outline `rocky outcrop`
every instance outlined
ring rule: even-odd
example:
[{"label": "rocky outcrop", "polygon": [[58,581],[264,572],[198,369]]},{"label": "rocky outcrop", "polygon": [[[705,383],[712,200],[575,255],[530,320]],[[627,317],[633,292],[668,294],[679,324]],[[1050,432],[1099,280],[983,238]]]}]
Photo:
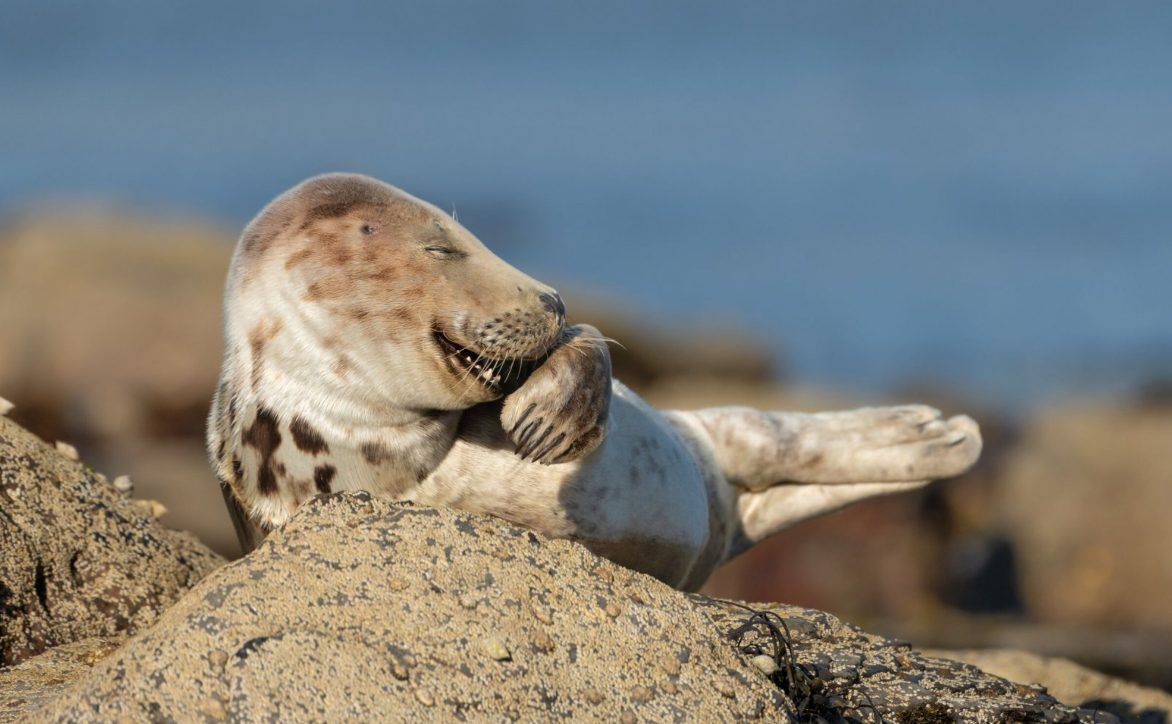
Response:
[{"label": "rocky outcrop", "polygon": [[1172,457],[1168,456],[1172,437],[1172,408],[1158,406],[1134,407],[1082,405],[1053,408],[1031,425],[1002,480],[1003,518],[1010,521],[1028,608],[1038,620],[1075,627],[1172,632],[1172,526],[1168,526],[1172,502]]},{"label": "rocky outcrop", "polygon": [[926,657],[904,643],[870,635],[823,612],[782,605],[749,605],[681,592],[595,556],[574,542],[549,539],[495,518],[386,502],[359,493],[315,498],[257,550],[242,560],[225,565],[188,535],[160,528],[143,502],[125,498],[101,478],[8,422],[0,419],[5,645],[10,665],[0,669],[0,720],[322,720],[394,718],[404,720],[589,718],[622,721],[784,719],[842,721],[1109,721],[1113,717],[1061,704],[1039,687],[1013,683],[956,661]]},{"label": "rocky outcrop", "polygon": [[150,506],[124,496],[101,476],[72,460],[7,419],[0,417],[0,665],[19,662],[53,647],[91,637],[136,632],[152,622],[167,607],[222,560],[189,534],[164,529],[152,518]]},{"label": "rocky outcrop", "polygon": [[1114,713],[1127,720],[1148,724],[1166,724],[1172,716],[1172,694],[1142,686],[1097,672],[1064,659],[1037,655],[1026,651],[1008,650],[950,650],[930,652],[932,656],[962,661],[976,666],[989,673],[1015,681],[1042,685],[1053,695],[1063,701]]},{"label": "rocky outcrop", "polygon": [[[494,518],[388,503],[359,493],[317,498],[252,555],[213,572],[157,620],[156,624],[80,673],[73,658],[59,664],[74,681],[22,712],[35,718],[169,718],[199,713],[206,719],[375,718],[390,713],[405,719],[590,717],[621,721],[692,719],[700,721],[842,715],[869,721],[875,714],[906,721],[983,720],[1091,721],[1092,714],[1061,705],[1040,690],[998,679],[966,664],[926,658],[901,643],[870,636],[823,613],[782,606],[757,608],[679,592],[593,555],[575,543],[548,539]],[[0,676],[0,690],[7,676],[34,680],[35,659]]]}]

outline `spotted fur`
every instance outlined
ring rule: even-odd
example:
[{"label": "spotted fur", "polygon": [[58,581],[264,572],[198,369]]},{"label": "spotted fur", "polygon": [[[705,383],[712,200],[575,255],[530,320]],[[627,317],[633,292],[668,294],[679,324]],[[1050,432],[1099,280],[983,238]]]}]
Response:
[{"label": "spotted fur", "polygon": [[784,527],[861,499],[906,490],[965,471],[980,453],[980,433],[969,418],[943,419],[930,407],[882,408],[810,415],[727,408],[685,412],[655,411],[611,377],[609,354],[597,329],[568,324],[557,292],[507,265],[444,212],[378,180],[336,173],[311,179],[273,200],[244,231],[233,258],[225,296],[225,359],[208,426],[208,447],[245,549],[253,547],[312,495],[359,488],[384,497],[494,514],[554,536],[578,540],[599,553],[679,587],[697,588],[718,564]]}]

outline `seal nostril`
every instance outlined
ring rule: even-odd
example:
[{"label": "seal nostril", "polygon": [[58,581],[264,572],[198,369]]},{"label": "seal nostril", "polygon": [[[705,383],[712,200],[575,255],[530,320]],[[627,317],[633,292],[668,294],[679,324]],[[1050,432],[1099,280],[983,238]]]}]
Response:
[{"label": "seal nostril", "polygon": [[552,294],[546,293],[539,294],[539,298],[546,310],[556,315],[560,318],[564,318],[566,311],[564,303],[560,296],[556,292]]}]

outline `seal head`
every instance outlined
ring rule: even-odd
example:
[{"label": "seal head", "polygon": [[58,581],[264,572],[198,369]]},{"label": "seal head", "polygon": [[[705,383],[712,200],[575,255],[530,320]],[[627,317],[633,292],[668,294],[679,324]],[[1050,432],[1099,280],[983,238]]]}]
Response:
[{"label": "seal head", "polygon": [[[267,337],[284,336],[288,344],[324,353],[288,355],[298,366],[284,373],[345,381],[360,376],[364,389],[385,389],[397,408],[454,410],[501,397],[555,344],[565,325],[565,308],[556,291],[506,264],[454,219],[432,205],[373,178],[354,174],[330,174],[309,179],[276,199],[247,227],[239,244],[229,284],[228,334],[253,348],[267,345]],[[420,373],[429,368],[440,374]]]}]

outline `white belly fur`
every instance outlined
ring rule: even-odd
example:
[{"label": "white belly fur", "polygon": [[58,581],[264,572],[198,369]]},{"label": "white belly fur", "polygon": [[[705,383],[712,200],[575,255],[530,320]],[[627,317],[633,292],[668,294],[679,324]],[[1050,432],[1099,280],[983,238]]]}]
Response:
[{"label": "white belly fur", "polygon": [[661,415],[623,385],[615,381],[605,442],[585,459],[553,466],[527,462],[517,457],[494,415],[474,410],[466,413],[459,437],[440,466],[403,497],[426,505],[443,505],[492,514],[555,536],[578,540],[597,552],[652,574],[673,585],[680,585],[709,539],[708,491],[701,469],[678,432]]}]

